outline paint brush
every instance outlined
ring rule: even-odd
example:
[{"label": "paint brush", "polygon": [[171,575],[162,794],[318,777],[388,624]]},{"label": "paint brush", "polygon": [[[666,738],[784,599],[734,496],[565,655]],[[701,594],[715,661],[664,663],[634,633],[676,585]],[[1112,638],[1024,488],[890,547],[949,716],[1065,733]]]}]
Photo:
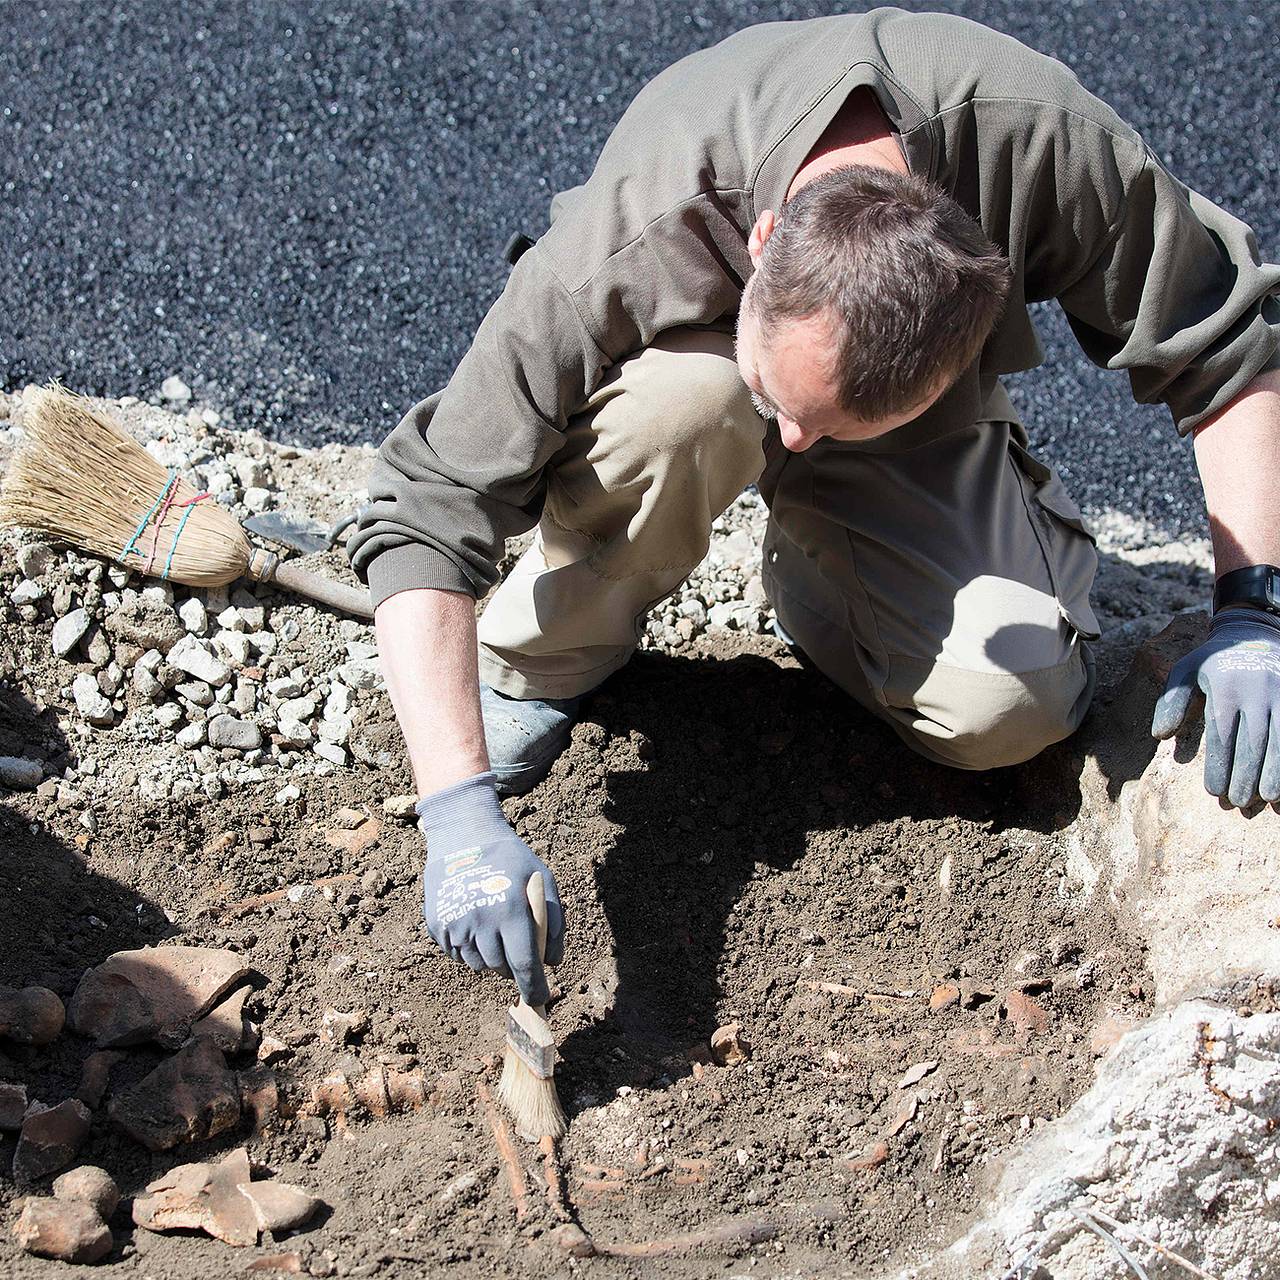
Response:
[{"label": "paint brush", "polygon": [[[556,1053],[554,1036],[544,1016],[544,1007],[529,1006],[521,996],[517,1004],[508,1010],[507,1035],[499,1093],[524,1137],[559,1139],[566,1131],[566,1121],[555,1086],[554,1073]],[[540,964],[545,956],[547,921],[544,883],[540,873],[535,873],[528,882],[526,893],[536,928],[535,951]]]}]

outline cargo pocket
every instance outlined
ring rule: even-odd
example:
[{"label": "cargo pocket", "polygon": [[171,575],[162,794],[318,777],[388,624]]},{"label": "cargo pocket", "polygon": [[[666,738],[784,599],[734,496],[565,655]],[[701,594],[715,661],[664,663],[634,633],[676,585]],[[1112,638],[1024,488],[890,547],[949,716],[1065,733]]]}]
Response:
[{"label": "cargo pocket", "polygon": [[1028,511],[1044,554],[1051,582],[1062,615],[1083,638],[1093,640],[1100,636],[1100,627],[1089,598],[1097,567],[1096,541],[1086,526],[1080,509],[1067,493],[1056,471],[1033,457],[1023,444],[1012,436],[1009,443],[1011,460],[1023,479],[1023,489],[1028,501]]}]

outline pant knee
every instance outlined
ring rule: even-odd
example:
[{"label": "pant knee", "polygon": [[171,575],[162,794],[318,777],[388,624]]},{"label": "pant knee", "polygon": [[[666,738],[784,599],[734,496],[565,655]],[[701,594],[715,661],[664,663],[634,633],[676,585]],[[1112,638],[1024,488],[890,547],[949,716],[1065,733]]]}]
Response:
[{"label": "pant knee", "polygon": [[895,721],[909,745],[938,762],[962,769],[980,771],[1020,764],[1076,731],[1086,711],[1094,688],[1093,661],[1085,645],[1080,643],[1067,661],[1053,668],[1013,675],[948,671],[926,682],[909,721]]},{"label": "pant knee", "polygon": [[640,467],[651,465],[655,457],[737,468],[753,480],[764,462],[761,447],[765,428],[741,379],[729,336],[714,331],[676,330],[659,336],[649,348],[625,363],[617,383],[617,392],[600,406],[593,428],[596,437],[607,437],[609,451],[615,463],[630,453]]}]

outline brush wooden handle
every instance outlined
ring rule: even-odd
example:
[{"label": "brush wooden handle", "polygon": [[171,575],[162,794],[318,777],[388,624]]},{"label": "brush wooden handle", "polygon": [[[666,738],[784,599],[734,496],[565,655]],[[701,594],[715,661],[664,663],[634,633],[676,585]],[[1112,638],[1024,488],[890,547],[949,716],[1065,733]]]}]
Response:
[{"label": "brush wooden handle", "polygon": [[274,584],[291,593],[305,597],[351,616],[367,619],[373,618],[371,598],[367,590],[335,582],[324,576],[301,568],[293,562],[281,562],[272,554],[254,551],[245,575],[259,582]]},{"label": "brush wooden handle", "polygon": [[526,893],[535,925],[535,951],[540,962],[544,961],[548,928],[545,892],[545,887],[541,873],[534,872],[528,883]]}]

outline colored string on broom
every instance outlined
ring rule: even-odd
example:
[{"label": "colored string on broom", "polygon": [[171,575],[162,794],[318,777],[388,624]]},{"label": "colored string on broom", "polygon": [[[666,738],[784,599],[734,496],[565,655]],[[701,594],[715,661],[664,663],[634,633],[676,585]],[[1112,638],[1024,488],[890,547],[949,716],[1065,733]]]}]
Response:
[{"label": "colored string on broom", "polygon": [[168,578],[177,547],[187,522],[197,504],[211,496],[207,491],[181,502],[176,502],[178,475],[176,470],[170,468],[167,481],[160,494],[139,523],[133,534],[120,553],[119,560],[125,564],[130,553],[143,558],[143,553],[137,545],[154,517],[156,518],[151,548],[142,571],[144,575],[150,575],[157,553],[161,526],[170,509],[176,507],[183,512],[170,546],[163,570],[160,575],[164,580]]}]

